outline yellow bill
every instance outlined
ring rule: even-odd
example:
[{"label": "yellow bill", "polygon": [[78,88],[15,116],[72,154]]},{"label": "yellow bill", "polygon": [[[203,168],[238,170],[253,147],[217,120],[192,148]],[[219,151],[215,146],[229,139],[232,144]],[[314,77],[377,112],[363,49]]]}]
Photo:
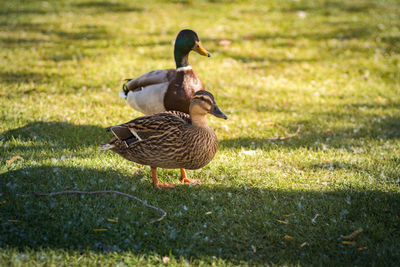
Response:
[{"label": "yellow bill", "polygon": [[201,55],[210,57],[211,56],[209,52],[203,47],[200,41],[196,41],[196,42],[193,48],[191,49],[194,51],[200,54]]}]

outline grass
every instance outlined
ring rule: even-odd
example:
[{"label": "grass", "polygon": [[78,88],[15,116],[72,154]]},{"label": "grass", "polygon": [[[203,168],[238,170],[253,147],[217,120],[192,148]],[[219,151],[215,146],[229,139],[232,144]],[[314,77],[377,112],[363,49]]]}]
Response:
[{"label": "grass", "polygon": [[[0,211],[0,264],[17,266],[104,265],[163,265],[163,257],[170,257],[170,265],[179,266],[194,265],[199,266],[264,265],[396,266],[400,258],[400,3],[394,0],[374,1],[370,0],[266,1],[93,1],[85,0],[63,1],[16,1],[0,1]],[[205,85],[215,96],[220,107],[229,117],[228,121],[209,118],[220,141],[219,151],[213,161],[201,170],[189,171],[191,177],[205,179],[200,186],[179,186],[170,192],[152,188],[149,167],[136,165],[108,152],[97,151],[97,145],[108,140],[109,136],[103,128],[141,116],[118,97],[123,78],[136,77],[147,71],[173,67],[172,43],[179,29],[193,28],[212,55],[210,59],[191,54],[190,62]],[[161,215],[132,200],[114,195],[38,197],[32,193],[65,190],[117,190],[134,195],[168,212],[164,220],[155,224],[146,224]],[[178,170],[158,170],[162,182],[178,182]],[[348,244],[343,244],[341,237],[360,228],[364,230]],[[287,135],[296,131],[302,125],[300,135],[289,139],[270,141],[270,137]],[[221,45],[220,40],[231,40],[231,45]],[[14,155],[23,158],[7,164]],[[108,231],[93,232],[100,228]]]}]

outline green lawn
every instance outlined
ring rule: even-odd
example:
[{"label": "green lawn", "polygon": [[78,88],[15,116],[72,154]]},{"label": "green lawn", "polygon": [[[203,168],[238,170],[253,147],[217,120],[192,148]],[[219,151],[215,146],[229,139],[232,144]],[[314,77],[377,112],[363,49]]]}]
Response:
[{"label": "green lawn", "polygon": [[[169,257],[170,265],[185,266],[189,265],[204,266],[258,265],[397,266],[400,260],[400,0],[342,0],[198,1],[91,1],[87,0],[41,1],[2,0],[0,7],[0,265],[26,266],[95,265],[163,265],[163,257]],[[158,190],[151,186],[150,168],[129,162],[110,152],[98,151],[96,146],[109,140],[110,135],[103,128],[131,120],[141,114],[131,109],[118,95],[124,78],[135,77],[154,69],[174,68],[173,42],[178,32],[186,27],[195,30],[213,57],[207,58],[192,53],[189,61],[229,120],[209,119],[220,141],[219,151],[213,161],[202,169],[188,172],[191,177],[205,179],[199,186],[179,186],[173,190]],[[118,195],[97,195],[38,197],[33,192],[51,192],[63,190],[116,190],[133,195],[168,212],[166,218],[158,223],[146,224],[162,215],[133,200]],[[179,170],[158,170],[162,182],[179,182]],[[301,133],[291,138],[272,140],[276,136],[287,137],[299,128]],[[360,228],[364,230],[349,240],[342,239]]]}]

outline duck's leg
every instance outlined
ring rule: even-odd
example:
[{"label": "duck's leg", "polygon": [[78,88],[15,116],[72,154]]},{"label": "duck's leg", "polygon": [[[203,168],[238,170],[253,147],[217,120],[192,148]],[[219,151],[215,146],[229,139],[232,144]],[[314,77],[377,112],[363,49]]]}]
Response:
[{"label": "duck's leg", "polygon": [[168,188],[174,188],[175,186],[174,184],[170,183],[159,183],[157,176],[157,168],[155,167],[151,167],[152,179],[154,187],[156,187],[161,189]]},{"label": "duck's leg", "polygon": [[188,179],[186,173],[185,169],[184,168],[180,168],[181,174],[181,181],[180,179],[181,184],[198,184],[202,182],[202,180],[200,179]]}]

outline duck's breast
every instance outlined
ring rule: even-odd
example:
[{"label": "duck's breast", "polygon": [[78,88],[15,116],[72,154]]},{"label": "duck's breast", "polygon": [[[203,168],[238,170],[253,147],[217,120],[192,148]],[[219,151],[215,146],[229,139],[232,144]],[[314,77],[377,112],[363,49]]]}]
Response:
[{"label": "duck's breast", "polygon": [[217,151],[218,147],[218,141],[216,136],[213,130],[210,127],[197,129],[193,127],[189,127],[191,128],[182,138],[183,147],[186,148],[182,154],[181,163],[183,168],[190,169],[198,169],[208,164],[214,157]]},{"label": "duck's breast", "polygon": [[202,83],[198,77],[193,71],[194,70],[188,69],[190,70],[179,71],[176,75],[175,80],[170,83],[168,88],[165,94],[164,103],[166,110],[175,110],[184,112],[189,114],[189,107],[191,99],[194,93],[205,88]]}]

